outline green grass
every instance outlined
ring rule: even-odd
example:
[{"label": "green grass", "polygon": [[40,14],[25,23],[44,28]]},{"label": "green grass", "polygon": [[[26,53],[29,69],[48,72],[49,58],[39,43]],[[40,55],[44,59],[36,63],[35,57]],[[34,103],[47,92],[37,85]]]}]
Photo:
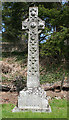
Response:
[{"label": "green grass", "polygon": [[[2,117],[2,105],[0,103],[0,120]],[[0,98],[1,98],[1,97],[0,96]]]},{"label": "green grass", "polygon": [[0,57],[0,61],[2,61],[2,57]]},{"label": "green grass", "polygon": [[2,108],[3,106],[2,111],[2,118],[67,118],[67,101],[64,99],[59,99],[61,100],[52,99],[54,100],[50,101],[50,103],[49,103],[51,107],[52,111],[51,113],[38,113],[36,112],[34,113],[30,111],[29,112],[25,112],[13,113],[11,112],[14,107],[14,105],[10,104],[3,104]]}]

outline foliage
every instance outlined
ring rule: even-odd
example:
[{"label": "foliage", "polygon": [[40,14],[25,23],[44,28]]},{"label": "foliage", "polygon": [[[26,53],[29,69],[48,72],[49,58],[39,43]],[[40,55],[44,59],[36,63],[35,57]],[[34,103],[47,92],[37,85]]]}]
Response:
[{"label": "foliage", "polygon": [[[69,43],[65,44],[66,40],[68,42],[69,40],[69,19],[68,21],[69,15],[69,8],[67,4],[67,6],[65,5],[61,5],[61,7],[59,10],[56,6],[56,8],[50,8],[52,9],[46,8],[43,6],[41,6],[39,10],[40,12],[40,17],[42,14],[45,18],[46,15],[46,21],[45,19],[46,23],[46,27],[45,30],[47,30],[47,34],[45,31],[44,35],[46,36],[40,40],[44,41],[42,40],[45,38],[46,42],[44,43],[40,43],[40,56],[44,56],[45,58],[45,56],[53,59],[53,58],[58,60],[58,62],[65,58],[67,61],[69,57],[69,44],[67,44]],[[56,25],[56,30],[55,32],[55,28],[53,32],[54,33],[50,32],[51,27],[52,28],[53,25],[53,29]],[[46,37],[47,35],[48,37],[47,39]]]},{"label": "foliage", "polygon": [[[22,21],[26,19],[28,16],[28,11],[29,7],[34,6],[38,6],[39,12],[39,17],[45,20],[46,27],[45,28],[39,36],[40,50],[40,56],[44,56],[45,57],[49,56],[49,58],[51,57],[55,59],[56,58],[59,62],[60,60],[66,58],[64,59],[68,60],[69,48],[68,42],[69,36],[69,6],[69,2],[65,3],[64,5],[61,3],[53,3],[44,2],[46,3],[39,2],[41,3],[33,2],[28,3],[26,2],[21,3],[19,2],[4,2],[3,5],[2,17],[3,19],[3,28],[6,30],[3,33],[3,41],[7,41],[17,43],[21,41],[22,40],[24,40],[20,43],[22,44],[22,42],[24,47],[27,46],[27,34],[25,34],[25,31],[22,31]],[[65,41],[67,41],[67,42],[66,46],[64,45]],[[44,44],[43,41],[46,40],[46,41]],[[52,34],[51,32],[53,28],[53,30]],[[43,37],[42,35],[43,32]],[[40,43],[42,42],[43,44]],[[56,31],[55,29],[56,27]],[[27,50],[27,47],[26,48]]]},{"label": "foliage", "polygon": [[69,49],[68,48],[69,46],[67,45],[65,45],[65,40],[67,40],[67,36],[69,35],[69,28],[68,28],[61,26],[59,27],[61,27],[61,31],[57,32],[54,32],[49,39],[47,39],[45,43],[41,43],[40,46],[41,47],[40,52],[41,56],[48,56],[48,57],[52,56],[52,58],[54,58],[58,60],[58,63],[60,59],[61,61],[63,57],[64,58],[68,59]]},{"label": "foliage", "polygon": [[58,81],[62,81],[63,77],[64,72],[65,73],[65,77],[68,77],[69,73],[69,68],[68,70],[66,64],[62,64],[64,63],[61,64],[60,62],[60,64],[56,65],[49,63],[51,64],[47,63],[49,64],[44,64],[44,67],[42,64],[40,67],[40,83],[42,84],[48,82],[49,83],[53,83]]},{"label": "foliage", "polygon": [[[16,41],[17,43],[19,39],[20,41],[21,35],[21,27],[22,21],[24,18],[23,19],[25,13],[27,17],[28,6],[27,8],[28,4],[26,3],[20,3],[10,2],[6,2],[8,3],[3,3],[3,13],[2,11],[3,23],[4,23],[3,26],[5,29],[5,33],[4,31],[3,37],[8,40],[15,42]],[[25,6],[27,7],[24,7]]]},{"label": "foliage", "polygon": [[[50,60],[49,60],[48,56],[47,58],[40,58],[40,68],[39,66],[40,72],[40,82],[41,84],[47,82],[51,83],[55,82],[60,81],[63,79],[63,75],[65,72],[65,77],[68,77],[69,71],[68,65],[65,65],[67,64],[63,62],[59,63],[58,62],[56,59],[54,62],[54,59],[50,58]],[[16,77],[23,75],[23,81],[25,78],[25,82],[26,80],[27,75],[26,77],[27,73],[26,75],[27,65],[27,54],[23,52],[20,53],[16,52],[12,52],[14,53],[9,54],[11,53],[3,53],[2,57],[3,55],[3,61],[7,61],[9,65],[11,64],[12,66],[12,64],[16,65],[17,64],[19,66],[21,66],[21,70],[22,72],[24,71],[26,72],[21,74],[19,70],[19,72],[15,72],[13,75],[10,73],[5,74],[9,76],[9,77],[2,76],[2,81],[4,82],[8,82],[12,81],[16,79]],[[19,85],[20,87],[19,79],[18,77],[18,82],[16,83],[15,81],[16,85]],[[16,70],[16,67],[15,68]]]},{"label": "foliage", "polygon": [[11,113],[13,112],[11,112],[14,107],[14,105],[10,104],[3,104],[2,107],[3,107],[2,112],[2,117],[5,118],[67,118],[67,101],[64,99],[59,99],[61,100],[52,99],[54,100],[50,101],[50,103],[49,103],[51,107],[52,111],[51,113],[35,113],[37,112],[33,113],[31,111],[27,112]]}]

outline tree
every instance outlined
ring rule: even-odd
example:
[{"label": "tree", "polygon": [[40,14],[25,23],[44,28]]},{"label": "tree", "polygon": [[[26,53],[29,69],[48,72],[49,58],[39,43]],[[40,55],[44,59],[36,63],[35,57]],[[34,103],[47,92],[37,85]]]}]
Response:
[{"label": "tree", "polygon": [[[40,17],[42,14],[45,18],[46,15],[46,22],[47,28],[46,26],[47,33],[45,33],[46,37],[45,35],[43,39],[42,37],[42,41],[45,37],[46,41],[45,43],[41,43],[40,46],[40,51],[41,57],[42,55],[45,59],[45,56],[50,58],[52,62],[53,58],[58,60],[58,62],[62,60],[64,57],[67,61],[69,56],[68,53],[69,55],[69,46],[67,43],[67,45],[64,44],[66,40],[67,42],[68,43],[69,37],[69,19],[68,21],[69,15],[69,9],[68,4],[64,4],[66,5],[61,5],[61,8],[57,9],[59,8],[53,8],[51,9],[43,7],[45,6],[40,7]],[[50,30],[53,25],[53,30],[56,25],[56,32],[54,29],[52,34],[51,32],[50,34]],[[51,36],[46,39],[47,34],[49,37],[48,33],[48,31],[50,35]],[[43,11],[43,15],[42,13]]]},{"label": "tree", "polygon": [[[44,6],[45,10],[47,7],[49,9],[53,7],[54,7],[54,3],[43,3],[45,2],[41,3],[31,3],[33,2],[29,3],[25,2],[21,3],[22,2],[18,3],[20,2],[15,3],[17,2],[6,2],[8,3],[4,2],[3,5],[3,10],[2,14],[3,22],[3,24],[4,22],[3,27],[5,30],[3,33],[3,39],[5,40],[14,41],[12,42],[20,40],[22,35],[24,32],[24,30],[22,33],[22,21],[28,17],[28,12],[29,6],[34,6],[34,5],[39,7],[39,17],[44,18],[42,19],[46,18],[46,12],[45,14],[43,10],[41,12],[41,10],[43,7],[41,6]],[[55,4],[55,7],[58,6],[56,2]],[[44,17],[43,15],[44,14]]]},{"label": "tree", "polygon": [[[40,56],[52,57],[60,60],[65,57],[67,60],[68,58],[69,49],[68,51],[68,45],[65,46],[65,40],[68,41],[69,35],[69,19],[68,21],[69,15],[69,2],[64,4],[64,5],[60,3],[48,3],[42,2],[44,3],[34,2],[36,3],[32,2],[29,3],[25,2],[21,3],[17,2],[4,2],[3,5],[3,10],[2,14],[3,22],[3,28],[5,28],[5,31],[3,33],[3,40],[4,40],[16,43],[20,42],[22,38],[27,44],[27,34],[23,31],[22,30],[22,21],[27,18],[29,14],[28,15],[28,10],[30,6],[38,6],[39,12],[39,17],[44,20],[45,20],[46,27],[45,28],[39,36],[40,50]],[[46,40],[46,42],[44,43],[40,43],[44,41],[42,40]],[[53,28],[53,32],[51,32],[52,30]],[[55,29],[56,27],[56,31]]]}]

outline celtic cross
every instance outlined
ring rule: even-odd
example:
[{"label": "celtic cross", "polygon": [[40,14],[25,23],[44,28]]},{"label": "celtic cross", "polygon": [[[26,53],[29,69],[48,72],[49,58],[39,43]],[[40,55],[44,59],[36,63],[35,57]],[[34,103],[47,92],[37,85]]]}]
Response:
[{"label": "celtic cross", "polygon": [[42,30],[42,28],[43,30],[45,26],[45,22],[38,17],[38,7],[30,7],[29,10],[29,18],[28,18],[24,21],[22,21],[22,28],[24,31],[25,29],[28,34],[28,39],[29,37],[28,42],[28,65],[27,68],[28,66],[27,71],[27,87],[30,88],[39,87],[40,84],[39,79],[39,44],[38,35]]}]

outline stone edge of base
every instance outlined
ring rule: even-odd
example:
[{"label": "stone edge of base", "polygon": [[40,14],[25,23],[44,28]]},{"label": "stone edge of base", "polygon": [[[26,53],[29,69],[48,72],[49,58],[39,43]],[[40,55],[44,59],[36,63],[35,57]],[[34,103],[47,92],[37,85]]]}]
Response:
[{"label": "stone edge of base", "polygon": [[15,106],[12,111],[13,112],[26,112],[30,111],[35,112],[45,112],[49,113],[52,112],[51,109],[50,105],[49,108],[39,109],[33,109],[35,108],[31,109],[19,109],[19,108]]}]

